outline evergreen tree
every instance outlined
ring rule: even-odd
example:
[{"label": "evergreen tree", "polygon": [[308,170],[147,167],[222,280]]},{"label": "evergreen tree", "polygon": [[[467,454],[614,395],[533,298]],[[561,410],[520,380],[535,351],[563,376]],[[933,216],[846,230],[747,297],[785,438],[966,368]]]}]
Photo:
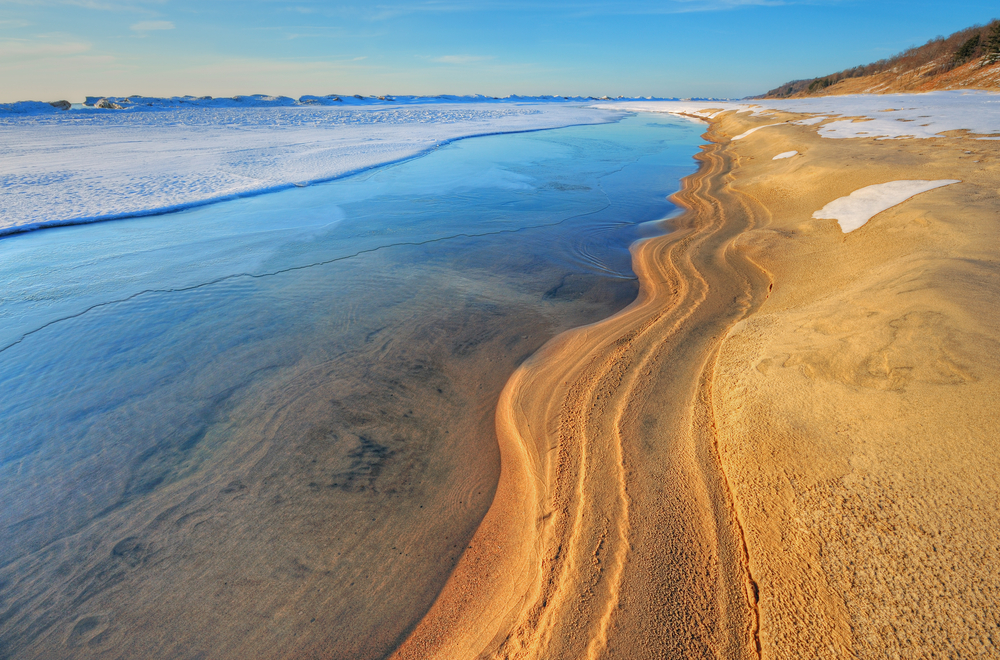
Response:
[{"label": "evergreen tree", "polygon": [[961,64],[969,60],[975,55],[980,43],[980,35],[977,33],[962,44],[955,53],[953,57],[953,62],[957,64]]},{"label": "evergreen tree", "polygon": [[993,24],[985,45],[986,56],[990,62],[1000,59],[1000,21],[993,22]]}]

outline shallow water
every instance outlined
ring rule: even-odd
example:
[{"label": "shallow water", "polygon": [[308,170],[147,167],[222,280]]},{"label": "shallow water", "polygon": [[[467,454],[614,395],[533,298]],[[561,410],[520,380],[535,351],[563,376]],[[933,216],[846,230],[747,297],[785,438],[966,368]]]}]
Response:
[{"label": "shallow water", "polygon": [[633,117],[614,124],[471,139],[451,144],[423,157],[334,182],[154,217],[39,232],[0,240],[0,494],[6,503],[0,521],[0,657],[243,657],[249,654],[359,658],[385,656],[427,610],[489,505],[499,470],[492,414],[499,391],[515,366],[559,331],[606,317],[632,300],[637,290],[626,247],[674,209],[666,198],[693,169],[700,128],[686,121]]}]

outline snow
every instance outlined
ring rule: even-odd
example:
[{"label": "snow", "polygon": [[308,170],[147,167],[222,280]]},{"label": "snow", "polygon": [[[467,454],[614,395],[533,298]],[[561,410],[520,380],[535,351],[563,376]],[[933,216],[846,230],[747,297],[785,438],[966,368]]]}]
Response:
[{"label": "snow", "polygon": [[794,149],[793,151],[789,151],[780,153],[774,156],[772,159],[773,160],[785,159],[790,158],[798,154]]},{"label": "snow", "polygon": [[[452,140],[478,135],[613,121],[628,111],[666,112],[700,122],[732,110],[765,118],[780,110],[807,115],[793,123],[814,127],[824,138],[926,138],[965,128],[985,140],[1000,135],[1000,93],[952,91],[921,94],[843,96],[788,100],[723,101],[715,100],[602,100],[559,97],[404,97],[306,96],[296,99],[258,95],[223,99],[204,98],[89,97],[90,106],[61,111],[47,103],[25,102],[0,106],[0,235],[47,226],[163,212],[235,197],[327,180],[418,155]],[[732,138],[738,140],[773,124],[766,124]],[[100,109],[95,106],[103,101],[124,109]]]},{"label": "snow", "polygon": [[[418,155],[446,142],[476,135],[535,130],[616,120],[623,113],[609,110],[597,112],[578,103],[559,102],[533,103],[493,100],[457,103],[444,99],[415,103],[357,99],[355,104],[300,103],[288,98],[258,96],[239,99],[130,99],[136,103],[124,110],[89,109],[62,111],[45,104],[9,104],[0,110],[0,235],[44,227],[163,212],[225,199],[327,180]],[[107,99],[119,104],[126,99]]]},{"label": "snow", "polygon": [[[603,103],[594,106],[629,111],[662,112],[708,118],[722,111],[750,112],[755,116],[767,116],[774,111],[781,111],[817,115],[795,123],[809,125],[832,119],[818,128],[819,135],[828,138],[926,138],[937,137],[946,132],[964,129],[979,135],[1000,134],[1000,94],[980,91],[942,91],[919,94],[855,95],[792,99],[737,101],[660,101]],[[858,117],[865,121],[853,121]]]},{"label": "snow", "polygon": [[843,232],[847,233],[862,226],[875,215],[896,205],[918,194],[937,188],[961,182],[958,180],[899,180],[886,183],[873,185],[858,189],[849,195],[832,201],[813,214],[814,219],[834,219],[838,221]]},{"label": "snow", "polygon": [[732,138],[732,141],[736,141],[742,139],[763,128],[780,125],[780,123],[773,124],[769,124],[755,127],[750,129],[743,133]]}]

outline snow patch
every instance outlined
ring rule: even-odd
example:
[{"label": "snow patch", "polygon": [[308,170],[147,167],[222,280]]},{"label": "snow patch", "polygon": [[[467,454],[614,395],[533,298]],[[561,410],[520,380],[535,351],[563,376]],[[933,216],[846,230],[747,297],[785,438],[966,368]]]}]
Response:
[{"label": "snow patch", "polygon": [[[819,128],[819,135],[828,138],[932,138],[948,131],[967,130],[975,134],[987,135],[1000,133],[1000,94],[994,92],[953,90],[919,94],[855,95],[792,99],[761,100],[738,102],[651,101],[610,103],[595,106],[630,111],[663,112],[707,117],[720,111],[750,112],[754,116],[767,116],[771,110],[816,115],[794,123],[810,125],[837,118]],[[863,118],[871,121],[854,122],[852,118]]]},{"label": "snow patch", "polygon": [[736,141],[742,139],[763,128],[774,126],[781,125],[781,123],[776,123],[772,124],[764,125],[752,128],[741,134],[732,138],[731,141]]},{"label": "snow patch", "polygon": [[814,212],[812,217],[816,219],[833,219],[838,221],[843,232],[847,233],[860,227],[877,214],[899,204],[916,195],[937,188],[961,182],[957,180],[899,180],[896,181],[868,186],[857,190],[847,196],[836,199],[824,206],[821,210]]},{"label": "snow patch", "polygon": [[786,159],[794,156],[798,154],[798,152],[793,150],[794,151],[783,152],[778,154],[771,159],[773,160]]}]

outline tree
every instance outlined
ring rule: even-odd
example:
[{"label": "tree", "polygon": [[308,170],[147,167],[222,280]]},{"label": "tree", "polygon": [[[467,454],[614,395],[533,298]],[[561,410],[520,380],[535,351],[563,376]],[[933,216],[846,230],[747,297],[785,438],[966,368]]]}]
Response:
[{"label": "tree", "polygon": [[992,26],[992,28],[986,40],[985,48],[987,61],[992,62],[997,61],[1000,57],[1000,21],[996,21]]},{"label": "tree", "polygon": [[980,35],[977,33],[962,44],[955,53],[953,57],[953,62],[956,64],[961,64],[967,61],[973,57],[978,49],[980,44]]}]

